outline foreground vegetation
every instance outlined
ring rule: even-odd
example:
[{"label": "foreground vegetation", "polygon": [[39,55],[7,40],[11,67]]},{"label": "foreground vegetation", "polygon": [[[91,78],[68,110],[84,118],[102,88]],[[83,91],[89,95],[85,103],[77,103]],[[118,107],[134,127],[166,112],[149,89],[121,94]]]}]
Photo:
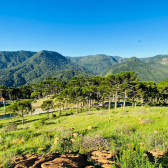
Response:
[{"label": "foreground vegetation", "polygon": [[[8,166],[11,164],[11,160],[17,155],[30,154],[34,154],[36,153],[44,155],[48,153],[58,152],[62,153],[68,150],[73,151],[79,151],[79,153],[86,153],[91,150],[108,150],[122,154],[116,161],[120,164],[121,167],[131,167],[137,164],[135,167],[141,167],[143,163],[147,167],[160,167],[157,159],[153,163],[148,161],[148,157],[144,155],[145,151],[167,151],[168,147],[167,137],[168,138],[167,130],[168,120],[168,112],[166,107],[138,107],[134,108],[130,107],[126,107],[125,109],[121,108],[114,110],[101,109],[97,110],[92,108],[90,111],[85,110],[77,114],[70,109],[67,113],[71,115],[65,115],[66,111],[62,111],[62,116],[59,116],[59,112],[53,112],[58,117],[52,118],[50,113],[50,117],[48,120],[46,114],[32,116],[28,116],[24,119],[26,124],[22,125],[21,118],[1,120],[0,148],[0,161],[4,166]],[[167,164],[167,158],[160,160],[163,166]],[[133,154],[134,150],[139,154]],[[134,155],[134,159],[130,157]],[[91,125],[90,129],[87,128]]]},{"label": "foreground vegetation", "polygon": [[[109,150],[116,154],[115,159],[115,166],[124,167],[163,167],[167,165],[167,160],[166,156],[162,157],[154,158],[152,153],[158,151],[166,154],[168,147],[168,136],[167,132],[168,118],[167,106],[168,84],[168,79],[157,84],[151,81],[140,81],[134,71],[131,71],[105,77],[75,77],[69,82],[59,81],[55,78],[49,78],[39,84],[25,85],[18,88],[2,86],[0,88],[0,95],[9,101],[10,105],[7,108],[8,113],[15,118],[1,120],[0,125],[0,162],[6,167],[10,167],[12,163],[12,159],[17,155],[30,154],[39,154],[44,155],[56,152],[63,153],[67,151],[76,151],[82,154],[86,154],[90,151],[95,150]],[[46,114],[27,116],[27,114],[31,115],[34,111],[31,104],[42,98],[45,98],[40,107]],[[50,109],[53,112],[50,114]]]}]

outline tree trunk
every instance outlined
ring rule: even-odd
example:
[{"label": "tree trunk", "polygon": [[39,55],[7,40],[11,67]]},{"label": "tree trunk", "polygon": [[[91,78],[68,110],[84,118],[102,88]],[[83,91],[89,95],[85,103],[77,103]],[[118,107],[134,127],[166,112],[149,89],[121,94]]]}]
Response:
[{"label": "tree trunk", "polygon": [[132,107],[134,107],[134,97],[133,100]]},{"label": "tree trunk", "polygon": [[115,109],[117,109],[117,103],[118,93],[116,89],[115,101]]},{"label": "tree trunk", "polygon": [[78,114],[79,102],[77,99],[77,105],[76,114]]},{"label": "tree trunk", "polygon": [[111,102],[111,97],[109,95],[109,102],[108,109],[110,112]]},{"label": "tree trunk", "polygon": [[83,102],[83,111],[84,109],[84,100]]},{"label": "tree trunk", "polygon": [[22,125],[24,125],[24,116],[22,111]]},{"label": "tree trunk", "polygon": [[47,113],[48,118],[49,120],[49,110]]},{"label": "tree trunk", "polygon": [[3,100],[4,108],[4,112],[6,116],[6,114],[5,104],[5,100]]},{"label": "tree trunk", "polygon": [[125,108],[126,102],[126,91],[125,89],[124,98],[124,103],[123,108]]},{"label": "tree trunk", "polygon": [[87,111],[89,111],[89,99],[88,97],[87,107]]},{"label": "tree trunk", "polygon": [[99,94],[97,92],[97,105],[99,102]]},{"label": "tree trunk", "polygon": [[11,94],[9,91],[9,94],[10,104],[12,100]]},{"label": "tree trunk", "polygon": [[114,102],[114,95],[113,93],[113,98],[112,102]]},{"label": "tree trunk", "polygon": [[68,114],[68,101],[67,99],[67,104],[66,115]]}]

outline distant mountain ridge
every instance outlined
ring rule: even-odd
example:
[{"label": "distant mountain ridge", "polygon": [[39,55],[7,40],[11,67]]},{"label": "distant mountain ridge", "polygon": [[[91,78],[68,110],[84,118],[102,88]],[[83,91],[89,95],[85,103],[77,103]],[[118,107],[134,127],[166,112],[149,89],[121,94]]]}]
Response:
[{"label": "distant mountain ridge", "polygon": [[12,52],[4,51],[0,51],[0,69],[12,68],[12,67],[16,66],[25,61],[29,58],[33,56],[36,52],[27,51],[23,51],[23,50],[21,51],[16,51]]},{"label": "distant mountain ridge", "polygon": [[103,54],[99,54],[95,55],[91,55],[80,57],[68,57],[72,62],[85,68],[91,73],[96,74],[94,75],[99,75],[102,71],[106,69],[106,68],[111,66],[122,62],[126,60],[127,60],[127,58],[123,58],[118,56],[110,56]]},{"label": "distant mountain ridge", "polygon": [[45,74],[48,76],[47,74],[52,71],[56,71],[68,69],[75,69],[83,71],[86,69],[77,65],[76,65],[60,54],[56,52],[42,50],[42,51],[36,53],[23,62],[11,68],[6,69],[2,69],[0,72],[0,84],[3,85],[1,84],[8,86],[19,86],[23,85],[27,83],[31,83],[34,79],[37,79]]},{"label": "distant mountain ridge", "polygon": [[165,68],[153,65],[140,60],[138,58],[134,57],[133,57],[121,63],[110,67],[103,71],[100,75],[103,76],[108,76],[110,74],[116,74],[121,72],[122,71],[135,71],[140,79],[140,80],[149,81],[153,81],[158,82],[164,80],[168,77],[168,69],[164,67]]},{"label": "distant mountain ridge", "polygon": [[11,52],[5,51],[0,51],[0,85],[13,86],[20,86],[26,84],[34,83],[39,82],[43,80],[48,77],[56,77],[61,80],[69,81],[72,77],[77,76],[84,76],[86,77],[95,75],[99,75],[106,76],[110,74],[114,74],[119,73],[122,71],[134,71],[137,73],[141,80],[151,80],[157,82],[161,81],[168,78],[168,55],[157,55],[153,57],[145,58],[139,58],[134,57],[129,59],[118,56],[111,56],[103,54],[91,55],[79,57],[66,57],[62,55],[57,52],[43,50],[39,52],[25,51],[15,51]]}]

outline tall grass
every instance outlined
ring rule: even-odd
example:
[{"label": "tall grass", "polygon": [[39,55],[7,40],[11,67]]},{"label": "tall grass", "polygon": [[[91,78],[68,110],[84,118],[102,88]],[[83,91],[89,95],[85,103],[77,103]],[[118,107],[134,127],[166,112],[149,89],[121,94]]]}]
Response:
[{"label": "tall grass", "polygon": [[[30,116],[25,117],[25,123],[23,127],[20,118],[12,119],[6,119],[0,120],[0,162],[8,165],[14,156],[28,153],[32,154],[36,153],[44,155],[51,152],[64,152],[68,150],[75,151],[80,151],[84,153],[97,147],[98,149],[116,151],[121,154],[116,158],[119,165],[125,167],[130,164],[133,167],[143,166],[150,167],[155,167],[159,166],[157,158],[155,162],[149,162],[148,157],[144,156],[145,151],[159,151],[168,150],[168,112],[166,107],[151,107],[147,109],[144,107],[131,108],[133,107],[126,107],[125,109],[119,108],[117,110],[111,109],[111,111],[104,109],[97,110],[93,108],[89,111],[85,110],[76,115],[76,111],[70,111],[68,116],[65,115],[66,111],[62,111],[62,115],[59,117],[59,111],[54,113],[58,118],[52,118],[50,113],[50,119],[48,120],[45,114]],[[106,142],[106,145],[94,146],[93,143],[87,143],[87,145],[82,145],[84,141],[94,140],[94,144],[98,143],[94,137],[100,137],[101,142]],[[9,128],[12,122],[15,126],[15,130]],[[76,133],[82,136],[73,137],[73,133]],[[54,144],[55,138],[59,138],[58,143]],[[88,130],[89,125],[94,129]],[[136,151],[129,147],[136,147]],[[144,121],[140,125],[140,120]],[[73,143],[71,139],[76,139]],[[6,157],[7,162],[4,163]],[[167,160],[166,156],[164,160]]]}]

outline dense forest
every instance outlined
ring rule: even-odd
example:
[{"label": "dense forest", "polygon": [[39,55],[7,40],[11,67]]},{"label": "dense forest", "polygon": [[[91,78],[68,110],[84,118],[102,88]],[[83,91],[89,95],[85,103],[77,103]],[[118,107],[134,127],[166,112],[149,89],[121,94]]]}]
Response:
[{"label": "dense forest", "polygon": [[52,94],[52,99],[56,99],[55,107],[59,107],[66,104],[68,110],[68,104],[77,104],[77,109],[81,107],[86,105],[91,108],[94,104],[98,104],[102,103],[102,106],[105,101],[109,101],[107,105],[109,109],[114,105],[115,109],[119,106],[123,106],[124,107],[131,104],[132,106],[143,105],[147,104],[150,105],[166,105],[167,101],[168,93],[168,80],[163,81],[156,84],[155,82],[151,81],[139,81],[139,78],[137,78],[137,74],[133,71],[126,71],[118,74],[112,75],[105,77],[96,76],[94,77],[75,77],[71,79],[68,83],[64,81],[58,81],[58,79],[54,77],[52,78],[48,78],[44,81],[37,84],[24,85],[20,87],[8,87],[1,85],[0,88],[0,96],[2,96],[6,99],[10,100],[10,101],[22,99],[32,99],[36,100],[47,96]]},{"label": "dense forest", "polygon": [[6,51],[0,51],[0,85],[4,85],[9,87],[16,87],[21,86],[26,84],[30,84],[43,81],[48,77],[55,77],[59,80],[63,80],[69,82],[71,78],[80,76],[87,77],[96,75],[101,76],[107,76],[110,74],[116,74],[122,71],[135,71],[138,75],[139,78],[143,81],[149,81],[160,82],[166,79],[168,75],[168,55],[158,55],[154,57],[146,58],[141,58],[139,59],[135,57],[129,58],[124,58],[117,56],[112,56],[101,54],[84,56],[80,57],[66,57],[56,52],[43,50],[39,52],[23,51],[10,52]]}]

